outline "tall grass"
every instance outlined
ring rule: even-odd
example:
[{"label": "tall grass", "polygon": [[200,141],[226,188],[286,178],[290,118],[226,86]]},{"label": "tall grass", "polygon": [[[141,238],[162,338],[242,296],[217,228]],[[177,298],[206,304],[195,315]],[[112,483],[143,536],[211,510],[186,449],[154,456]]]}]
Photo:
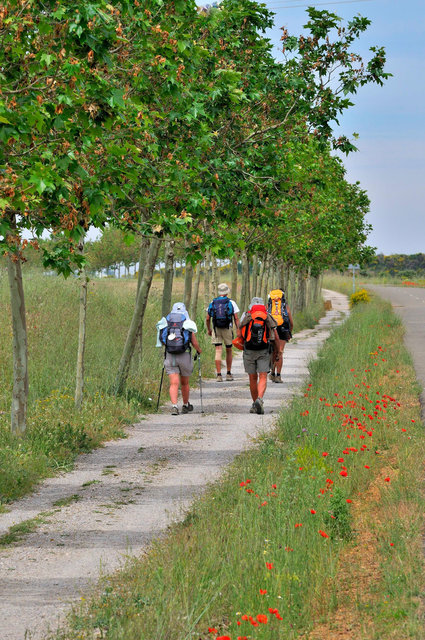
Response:
[{"label": "tall grass", "polygon": [[[416,545],[420,540],[422,489],[420,476],[413,469],[420,462],[424,443],[417,392],[409,358],[400,341],[402,326],[387,304],[376,302],[356,307],[348,321],[335,331],[311,369],[311,381],[302,397],[296,398],[289,410],[282,412],[275,432],[263,436],[252,451],[240,455],[221,480],[196,502],[183,523],[176,526],[166,538],[154,543],[147,557],[129,562],[126,570],[103,580],[98,593],[81,613],[74,614],[71,629],[57,635],[61,638],[92,638],[94,633],[109,640],[172,640],[218,638],[267,640],[305,638],[320,620],[331,620],[334,611],[347,606],[347,590],[337,588],[346,552],[361,543],[361,527],[354,514],[365,504],[373,521],[382,504],[364,499],[376,482],[387,510],[379,527],[375,521],[377,562],[385,568],[373,575],[372,586],[363,581],[367,606],[358,591],[348,600],[363,622],[364,638],[423,638],[418,595],[423,574],[422,555],[415,560],[417,571],[413,571],[407,542],[413,525]],[[394,525],[400,499],[410,502],[409,519],[399,517]],[[396,553],[392,553],[389,540],[396,540]],[[355,566],[348,580],[355,580]],[[378,622],[372,617],[379,611]]]}]

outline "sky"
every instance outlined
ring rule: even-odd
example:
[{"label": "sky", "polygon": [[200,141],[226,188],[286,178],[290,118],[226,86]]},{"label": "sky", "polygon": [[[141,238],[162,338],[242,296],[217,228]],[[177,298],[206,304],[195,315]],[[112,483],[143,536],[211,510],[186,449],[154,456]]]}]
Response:
[{"label": "sky", "polygon": [[347,170],[347,179],[351,182],[359,181],[368,194],[371,204],[368,220],[373,227],[367,243],[386,255],[396,253],[425,253],[425,0],[359,0],[307,3],[297,0],[263,0],[275,13],[275,27],[267,35],[275,45],[276,56],[279,60],[280,27],[286,26],[291,35],[300,35],[307,20],[306,8],[310,5],[328,10],[347,20],[358,14],[371,18],[372,24],[353,46],[353,50],[368,59],[370,46],[384,46],[387,54],[387,71],[394,75],[383,86],[373,85],[360,88],[352,100],[355,104],[340,119],[340,132],[350,136],[354,131],[360,135],[355,143],[360,151],[342,157]]}]

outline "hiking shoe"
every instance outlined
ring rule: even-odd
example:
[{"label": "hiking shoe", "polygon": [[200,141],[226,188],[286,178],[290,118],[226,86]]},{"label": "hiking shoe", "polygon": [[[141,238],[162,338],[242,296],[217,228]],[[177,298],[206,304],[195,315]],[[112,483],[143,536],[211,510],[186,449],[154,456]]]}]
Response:
[{"label": "hiking shoe", "polygon": [[217,382],[223,382],[223,379],[221,373],[219,374],[217,374],[216,379]]},{"label": "hiking shoe", "polygon": [[226,376],[226,381],[233,381],[234,379],[231,373],[232,372],[228,372]]},{"label": "hiking shoe", "polygon": [[186,414],[192,411],[193,411],[193,406],[189,401],[187,404],[183,404],[182,409],[182,414]]},{"label": "hiking shoe", "polygon": [[249,412],[253,414],[256,413],[257,413],[256,407],[254,402],[253,402]]},{"label": "hiking shoe", "polygon": [[281,378],[281,375],[280,374],[276,374],[274,381],[276,383],[281,383],[283,382]]},{"label": "hiking shoe", "polygon": [[271,373],[269,375],[269,380],[273,382],[275,382],[275,376],[276,378],[275,374]]},{"label": "hiking shoe", "polygon": [[179,415],[179,411],[177,406],[173,406],[171,411],[171,415]]},{"label": "hiking shoe", "polygon": [[259,397],[255,400],[254,405],[255,409],[257,414],[261,415],[264,414],[263,401],[263,399]]}]

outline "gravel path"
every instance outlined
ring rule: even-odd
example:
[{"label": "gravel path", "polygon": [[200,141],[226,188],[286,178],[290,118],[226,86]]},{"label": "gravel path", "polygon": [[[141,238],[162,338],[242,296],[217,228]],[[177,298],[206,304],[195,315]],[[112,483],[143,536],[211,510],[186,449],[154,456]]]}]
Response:
[{"label": "gravel path", "polygon": [[[150,541],[184,513],[194,497],[202,491],[206,483],[218,477],[222,468],[244,449],[257,434],[272,427],[275,415],[301,388],[308,374],[308,364],[329,335],[333,324],[342,322],[348,310],[347,297],[325,289],[324,296],[332,301],[332,308],[314,329],[298,333],[284,351],[284,385],[269,383],[265,397],[265,416],[248,414],[251,403],[247,378],[239,356],[234,362],[234,382],[218,384],[214,379],[203,382],[204,414],[200,414],[199,391],[192,392],[191,399],[196,409],[193,414],[170,417],[168,405],[164,407],[164,413],[149,416],[128,430],[128,438],[109,442],[103,447],[89,454],[80,456],[72,472],[45,481],[35,493],[14,503],[8,513],[0,514],[0,536],[14,524],[48,513],[34,531],[12,546],[0,551],[0,640],[40,640],[63,620],[72,602],[77,601],[102,572],[111,572],[119,567],[125,555],[140,553]],[[54,505],[62,500],[62,506]]]}]

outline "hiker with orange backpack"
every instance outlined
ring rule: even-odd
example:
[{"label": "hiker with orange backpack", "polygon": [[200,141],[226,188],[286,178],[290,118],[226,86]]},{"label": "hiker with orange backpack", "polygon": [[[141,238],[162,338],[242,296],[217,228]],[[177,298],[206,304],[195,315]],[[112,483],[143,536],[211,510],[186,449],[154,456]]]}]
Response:
[{"label": "hiker with orange backpack", "polygon": [[244,368],[249,377],[250,392],[253,402],[249,413],[264,414],[264,404],[263,400],[267,385],[267,376],[270,369],[270,355],[273,350],[272,358],[276,360],[279,356],[278,347],[278,338],[276,330],[276,323],[273,318],[267,311],[262,298],[254,297],[251,301],[248,311],[242,315],[237,336],[244,340],[243,355]]},{"label": "hiker with orange backpack", "polygon": [[291,311],[286,301],[284,289],[274,289],[269,293],[268,304],[268,311],[276,322],[277,328],[279,351],[279,358],[271,363],[270,380],[276,383],[282,383],[281,374],[283,363],[283,352],[286,344],[292,337],[293,321]]}]

